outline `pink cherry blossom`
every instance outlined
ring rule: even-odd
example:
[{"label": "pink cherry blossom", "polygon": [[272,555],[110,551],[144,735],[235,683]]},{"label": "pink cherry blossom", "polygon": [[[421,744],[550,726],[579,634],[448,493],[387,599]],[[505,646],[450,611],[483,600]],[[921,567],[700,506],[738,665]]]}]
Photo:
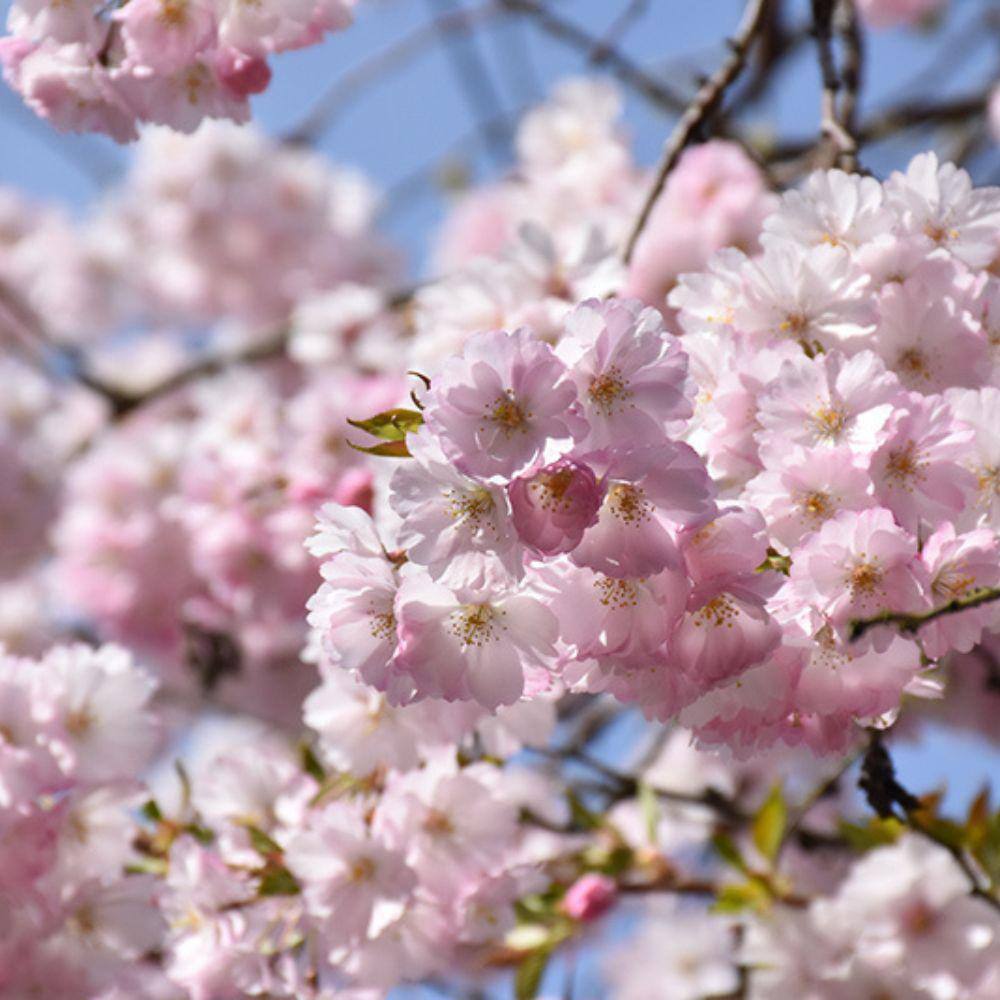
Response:
[{"label": "pink cherry blossom", "polygon": [[[920,611],[928,605],[926,571],[917,559],[917,538],[895,522],[889,509],[877,507],[857,512],[844,511],[831,518],[796,550],[787,583],[776,598],[793,618],[813,632],[828,624],[842,634],[851,620],[868,618],[884,611]],[[893,634],[883,628],[870,632],[877,649],[883,649]]]},{"label": "pink cherry blossom", "polygon": [[659,312],[643,308],[635,300],[621,299],[601,303],[587,300],[565,318],[566,333],[557,346],[557,355],[564,361],[576,386],[582,412],[591,430],[579,447],[586,449],[621,448],[624,443],[639,439],[652,444],[668,425],[691,415],[692,409],[686,394],[687,364],[677,341],[666,333]]},{"label": "pink cherry blossom", "polygon": [[887,439],[872,457],[871,472],[877,500],[892,511],[898,522],[914,531],[922,524],[935,524],[940,518],[954,517],[962,510],[975,490],[975,480],[963,465],[973,436],[971,429],[957,421],[952,411],[940,397],[926,397],[910,392],[900,403],[887,426]]},{"label": "pink cherry blossom", "polygon": [[[950,523],[944,522],[927,540],[921,550],[921,557],[930,579],[930,590],[936,605],[967,596],[979,588],[1000,586],[1000,550],[995,534],[987,529],[979,529],[959,535]],[[1000,623],[996,606],[985,605],[979,608],[944,617],[928,624],[919,634],[927,655],[935,659],[948,651],[968,652],[980,639],[985,629],[995,629]]]},{"label": "pink cherry blossom", "polygon": [[465,473],[486,477],[515,475],[544,454],[549,440],[562,441],[565,447],[582,434],[585,424],[570,411],[577,395],[564,367],[549,347],[533,337],[526,329],[509,334],[503,332],[483,333],[469,339],[462,357],[450,360],[435,380],[427,399],[425,421],[446,454]]},{"label": "pink cherry blossom", "polygon": [[596,523],[602,500],[602,491],[590,466],[568,459],[561,460],[516,478],[507,486],[513,523],[521,540],[541,555],[550,556],[571,551],[578,545],[585,531]]},{"label": "pink cherry blossom", "polygon": [[631,453],[612,459],[605,477],[605,493],[596,524],[585,532],[583,539],[570,556],[575,563],[614,577],[643,576],[679,566],[674,534],[682,528],[706,523],[715,513],[714,491],[701,461],[693,450],[681,443],[635,448]]},{"label": "pink cherry blossom", "polygon": [[517,701],[524,689],[526,670],[548,668],[557,634],[556,618],[537,598],[503,587],[450,589],[417,574],[406,577],[395,605],[400,641],[387,688],[392,701],[409,684],[409,698],[438,697],[448,700],[474,700],[490,709]]}]

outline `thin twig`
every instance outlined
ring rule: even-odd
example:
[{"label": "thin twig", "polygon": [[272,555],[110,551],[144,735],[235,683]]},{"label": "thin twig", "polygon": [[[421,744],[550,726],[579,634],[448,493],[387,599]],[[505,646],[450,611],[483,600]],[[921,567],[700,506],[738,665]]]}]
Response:
[{"label": "thin twig", "polygon": [[198,380],[219,374],[231,367],[269,360],[280,356],[287,346],[288,334],[285,330],[270,338],[237,351],[202,358],[181,369],[149,388],[134,392],[121,389],[91,374],[85,364],[81,365],[76,379],[104,397],[110,403],[113,419],[122,419],[141,407],[148,405]]},{"label": "thin twig", "polygon": [[964,596],[955,598],[946,604],[922,613],[912,613],[887,611],[867,619],[856,619],[850,622],[848,636],[850,641],[854,641],[864,635],[869,629],[882,625],[893,625],[904,633],[915,633],[923,626],[941,617],[976,608],[988,603],[1000,600],[1000,586],[990,588],[979,588]]},{"label": "thin twig", "polygon": [[812,0],[813,32],[816,42],[822,81],[821,110],[821,136],[830,143],[833,163],[847,167],[856,161],[857,145],[856,140],[842,120],[838,106],[838,98],[841,88],[841,78],[836,65],[833,48],[833,18],[839,0]]},{"label": "thin twig", "polygon": [[632,24],[644,15],[648,9],[649,0],[629,0],[606,29],[591,53],[589,60],[591,65],[598,66],[602,64],[614,50]]},{"label": "thin twig", "polygon": [[[453,73],[462,90],[477,127],[494,161],[501,165],[507,162],[510,130],[503,115],[503,104],[494,83],[490,68],[480,53],[475,36],[470,32],[459,38],[452,32],[442,32],[439,27],[438,32],[452,67]],[[425,0],[439,24],[441,19],[464,11],[463,6],[456,6],[456,0]]]},{"label": "thin twig", "polygon": [[364,89],[405,65],[418,55],[437,42],[442,35],[470,32],[486,21],[504,13],[503,5],[495,0],[490,1],[479,6],[457,9],[420,26],[346,72],[332,84],[303,119],[284,134],[283,141],[292,144],[307,144],[316,140],[328,129],[340,111],[348,105]]},{"label": "thin twig", "polygon": [[771,0],[749,0],[740,25],[734,37],[728,41],[730,53],[713,75],[707,79],[682,115],[666,144],[651,186],[638,217],[626,241],[622,256],[626,265],[630,261],[639,238],[666,183],[681,154],[720,103],[728,88],[740,74],[752,45],[762,25]]},{"label": "thin twig", "polygon": [[[947,851],[965,875],[970,885],[970,894],[1000,912],[1000,899],[982,885],[979,877],[962,848],[927,825],[921,815],[924,804],[900,784],[896,777],[894,766],[880,731],[873,729],[862,763],[862,772],[858,782],[872,808],[882,818],[894,818],[905,823],[908,828]],[[903,812],[901,817],[895,808],[897,804]]]},{"label": "thin twig", "polygon": [[618,79],[657,106],[668,111],[677,112],[684,108],[687,100],[664,83],[652,76],[613,47],[601,47],[601,40],[535,0],[500,0],[502,7],[530,18],[538,27],[556,40],[563,42],[590,56],[596,51],[601,52],[601,64],[609,69]]}]

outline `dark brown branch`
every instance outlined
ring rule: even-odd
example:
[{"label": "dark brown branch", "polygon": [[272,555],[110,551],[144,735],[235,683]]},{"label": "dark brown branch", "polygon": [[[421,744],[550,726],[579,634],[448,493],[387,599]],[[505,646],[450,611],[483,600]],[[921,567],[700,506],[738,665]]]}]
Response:
[{"label": "dark brown branch", "polygon": [[831,163],[851,170],[856,163],[857,141],[843,120],[838,104],[842,81],[835,61],[833,43],[833,22],[840,0],[812,0],[813,33],[816,40],[822,83],[821,108],[821,134],[828,143],[832,154]]},{"label": "dark brown branch", "polygon": [[856,0],[840,0],[835,18],[835,27],[841,40],[842,57],[841,74],[842,89],[840,101],[839,120],[843,128],[854,142],[854,149],[845,158],[844,168],[850,170],[857,170],[857,143],[856,136],[858,102],[864,79],[864,39],[857,11]]},{"label": "dark brown branch", "polygon": [[[924,804],[897,781],[893,763],[885,746],[882,732],[871,731],[869,745],[863,759],[859,787],[865,792],[868,802],[880,817],[901,820],[914,832],[947,851],[965,875],[970,885],[970,894],[1000,912],[1000,899],[982,885],[980,879],[962,848],[937,832],[932,825],[927,824],[921,813]],[[902,812],[901,816],[896,809],[897,804]]]},{"label": "dark brown branch", "polygon": [[77,380],[105,398],[110,405],[114,419],[124,418],[139,408],[165,397],[191,383],[200,379],[217,375],[235,365],[255,363],[279,357],[286,348],[288,335],[285,330],[267,340],[250,346],[241,351],[204,357],[183,368],[149,388],[135,392],[121,389],[91,374],[82,361],[76,376]]},{"label": "dark brown branch", "polygon": [[740,25],[734,37],[728,41],[730,53],[713,75],[707,79],[684,112],[667,142],[650,189],[625,244],[622,256],[626,264],[630,261],[636,245],[650,215],[683,151],[718,107],[727,90],[741,72],[749,52],[761,28],[771,0],[749,0]]}]

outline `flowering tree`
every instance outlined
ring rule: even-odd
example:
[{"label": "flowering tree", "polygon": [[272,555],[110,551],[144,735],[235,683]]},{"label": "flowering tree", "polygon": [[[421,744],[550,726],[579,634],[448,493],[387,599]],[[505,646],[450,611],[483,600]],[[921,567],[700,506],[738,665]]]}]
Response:
[{"label": "flowering tree", "polygon": [[[602,37],[536,0],[440,6],[432,21],[344,79],[283,142],[238,124],[270,80],[269,57],[350,26],[349,0],[131,0],[118,4],[14,0],[0,54],[6,80],[51,127],[139,140],[131,167],[84,220],[0,190],[0,942],[0,998],[228,1000],[245,997],[367,1000],[412,983],[443,993],[722,1000],[744,998],[990,1000],[1000,995],[1000,813],[988,787],[957,812],[934,787],[905,787],[891,753],[935,721],[995,742],[1000,734],[1000,189],[975,182],[962,163],[987,164],[1000,101],[988,80],[968,98],[907,97],[866,118],[858,112],[868,33],[892,25],[933,27],[943,0],[750,0],[720,60],[689,95],[627,56],[620,38],[647,4],[627,3]],[[365,179],[306,148],[342,97],[414,49],[498,15],[522,19],[615,75],[566,80],[517,124],[513,169],[457,196],[435,246],[434,278],[407,288],[397,247],[377,228],[377,197]],[[822,95],[810,139],[754,136],[743,117],[805,50]],[[677,118],[655,169],[637,166],[622,128],[622,87]],[[878,176],[865,162],[871,144],[928,127],[938,144]],[[489,78],[469,49],[455,61],[473,99]],[[972,23],[980,34],[1000,27],[988,2]]]}]

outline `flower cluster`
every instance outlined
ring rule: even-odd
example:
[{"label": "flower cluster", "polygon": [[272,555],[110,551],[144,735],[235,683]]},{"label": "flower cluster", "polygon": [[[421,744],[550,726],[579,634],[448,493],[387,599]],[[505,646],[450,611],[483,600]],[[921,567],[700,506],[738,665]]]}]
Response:
[{"label": "flower cluster", "polygon": [[373,229],[377,193],[358,171],[334,166],[310,151],[281,146],[252,128],[208,122],[193,136],[180,136],[166,129],[146,130],[127,173],[86,217],[76,222],[54,208],[30,202],[12,190],[0,189],[0,338],[15,339],[17,315],[6,304],[14,294],[36,316],[50,340],[109,350],[118,331],[142,328],[145,336],[127,338],[136,355],[123,364],[121,346],[107,358],[94,351],[94,362],[120,381],[129,375],[137,388],[166,375],[185,361],[181,331],[216,325],[210,339],[229,349],[273,335],[286,325],[299,303],[313,296],[366,297],[384,311],[386,290],[398,277],[399,253]]},{"label": "flower cluster", "polygon": [[[515,970],[517,996],[547,992],[560,947],[620,939],[641,907],[640,932],[602,965],[609,996],[992,999],[999,990],[1000,815],[984,791],[959,820],[897,783],[887,751],[934,719],[996,739],[1000,564],[1000,194],[927,153],[887,180],[823,170],[782,196],[738,144],[712,140],[681,155],[626,262],[619,258],[647,181],[622,136],[619,95],[604,82],[572,80],[522,122],[511,176],[458,198],[437,247],[438,277],[408,293],[392,293],[397,255],[373,230],[374,196],[360,177],[226,123],[206,123],[190,138],[151,128],[137,148],[137,165],[81,223],[12,195],[0,198],[0,381],[0,707],[0,997],[369,1000],[422,979],[491,987],[499,969]],[[240,11],[132,0],[100,18],[104,50],[73,87],[156,87],[180,71],[134,61],[147,42],[161,60],[215,61],[222,35],[261,72],[251,34],[275,50],[313,38],[333,7],[243,4]],[[72,3],[34,9],[17,2],[2,59],[72,115],[108,119],[105,106],[38,82],[56,35],[90,23]],[[856,751],[876,818],[857,813],[851,794],[847,751]],[[161,677],[160,691],[121,648],[55,645],[69,634],[123,643]],[[915,12],[921,3],[858,4],[864,15]],[[92,57],[60,34],[61,58]]]},{"label": "flower cluster", "polygon": [[647,178],[634,162],[623,136],[620,95],[606,80],[572,79],[558,86],[549,100],[526,116],[518,131],[516,168],[510,179],[472,190],[458,198],[439,237],[436,258],[443,278],[416,291],[413,306],[414,339],[408,355],[409,366],[432,372],[444,359],[460,350],[467,335],[489,329],[516,329],[527,324],[539,337],[557,338],[566,315],[579,301],[618,292],[663,308],[665,295],[683,272],[703,269],[713,251],[732,245],[753,253],[762,221],[775,202],[759,169],[738,144],[716,140],[688,149],[677,164],[638,244],[631,268],[625,269],[616,255],[634,219]]},{"label": "flower cluster", "polygon": [[139,831],[135,814],[143,799],[143,787],[137,779],[157,747],[158,738],[149,704],[155,686],[150,676],[133,665],[127,651],[114,647],[58,646],[36,662],[0,652],[0,894],[4,930],[0,946],[0,994],[6,997],[46,996],[56,998],[108,995],[107,990],[123,991],[117,995],[152,996],[163,975],[147,958],[160,947],[165,926],[156,905],[157,883],[149,874],[125,874],[126,865],[137,858],[132,843]]},{"label": "flower cluster", "polygon": [[266,89],[272,76],[267,60],[273,54],[318,43],[327,32],[344,29],[351,21],[352,0],[272,0],[250,4],[234,0],[131,0],[118,6],[80,0],[54,6],[34,0],[14,0],[7,18],[8,35],[0,40],[0,60],[7,83],[20,93],[29,107],[60,130],[103,132],[121,143],[138,138],[137,124],[150,121],[191,133],[204,118],[249,119],[249,97]]},{"label": "flower cluster", "polygon": [[315,585],[316,565],[302,547],[322,498],[370,509],[374,493],[373,477],[362,456],[347,446],[345,400],[381,407],[392,403],[400,390],[396,380],[328,372],[302,384],[293,371],[276,362],[271,368],[238,369],[167,399],[106,434],[73,464],[66,480],[75,502],[64,508],[54,530],[55,562],[51,572],[69,609],[93,623],[101,635],[130,645],[163,671],[172,685],[190,691],[200,681],[224,700],[271,719],[297,721],[301,701],[316,679],[298,660],[305,639],[304,604]]},{"label": "flower cluster", "polygon": [[[400,982],[475,967],[478,957],[501,944],[516,922],[514,904],[527,894],[549,888],[542,864],[561,850],[564,839],[521,827],[518,810],[543,796],[518,780],[518,775],[485,763],[458,765],[453,750],[429,750],[408,760],[325,774],[314,760],[307,774],[282,742],[269,737],[252,746],[220,753],[193,774],[187,814],[171,819],[172,829],[187,829],[160,847],[167,872],[160,903],[170,927],[165,939],[165,974],[193,1000],[261,994],[298,1000],[347,995],[339,990],[372,990],[378,996]],[[371,705],[370,729],[412,741],[416,720]],[[324,723],[349,739],[363,738],[351,712]],[[426,714],[424,736],[432,737],[435,718]],[[369,746],[387,746],[384,735]]]},{"label": "flower cluster", "polygon": [[996,258],[1000,191],[972,189],[967,175],[925,154],[885,183],[833,171],[816,174],[763,221],[762,250],[751,257],[731,247],[713,258],[706,272],[684,276],[668,298],[683,338],[668,334],[662,314],[626,298],[586,301],[562,315],[550,348],[551,327],[475,334],[435,372],[409,443],[413,458],[391,479],[386,533],[327,508],[311,548],[328,559],[310,617],[325,655],[403,705],[428,696],[498,707],[560,682],[582,689],[608,691],[657,718],[680,716],[703,739],[745,749],[780,740],[830,752],[851,740],[852,724],[895,713],[903,693],[931,693],[923,669],[951,650],[967,651],[998,621],[995,603],[928,624],[911,640],[884,626],[853,638],[852,623],[889,612],[917,614],[999,583],[995,422],[1000,391],[995,360],[996,280],[987,270]]}]

